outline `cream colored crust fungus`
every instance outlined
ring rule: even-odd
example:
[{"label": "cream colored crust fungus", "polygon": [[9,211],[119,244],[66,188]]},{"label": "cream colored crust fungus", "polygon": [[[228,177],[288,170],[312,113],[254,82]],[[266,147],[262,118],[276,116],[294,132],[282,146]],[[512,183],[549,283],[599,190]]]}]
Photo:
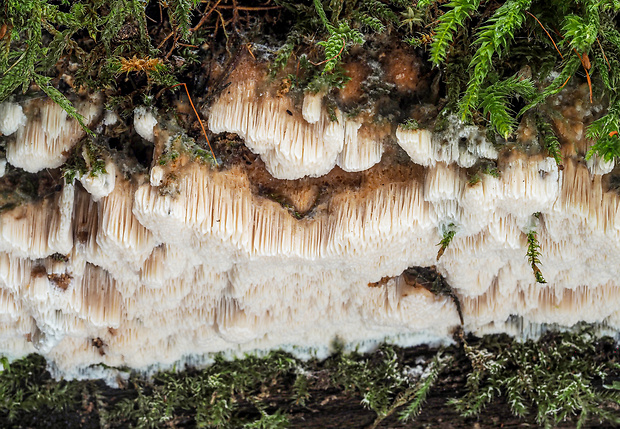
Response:
[{"label": "cream colored crust fungus", "polygon": [[[10,164],[32,173],[40,171],[46,168],[58,168],[67,160],[69,151],[85,134],[78,121],[67,117],[67,113],[57,104],[48,98],[47,100],[31,100],[23,104],[24,112],[27,122],[20,122],[15,137],[8,140],[6,148],[6,157]],[[84,121],[87,125],[101,114],[101,104],[96,100],[78,102],[76,106],[79,113],[84,117]]]},{"label": "cream colored crust fungus", "polygon": [[243,138],[249,149],[260,155],[270,174],[279,179],[296,179],[306,176],[316,177],[328,173],[336,164],[344,170],[351,172],[366,170],[379,162],[383,153],[383,137],[380,132],[367,132],[359,121],[345,118],[339,110],[334,111],[335,121],[321,105],[322,93],[305,95],[301,115],[289,97],[273,96],[268,92],[257,89],[256,82],[250,80],[231,85],[209,110],[209,127],[214,132],[233,132]]},{"label": "cream colored crust fungus", "polygon": [[[604,191],[602,173],[609,168],[598,161],[588,167],[576,157],[567,156],[561,171],[552,158],[517,154],[502,158],[477,130],[455,124],[453,139],[424,130],[387,132],[358,118],[331,122],[317,95],[307,94],[301,108],[285,97],[257,96],[256,84],[242,81],[228,89],[210,109],[210,130],[237,133],[261,156],[272,175],[287,179],[325,174],[337,165],[347,171],[364,170],[380,162],[390,138],[414,161],[405,167],[417,172],[391,182],[388,168],[363,171],[359,188],[338,191],[301,220],[277,202],[256,194],[245,170],[238,166],[217,170],[184,155],[170,165],[153,164],[150,174],[126,179],[109,160],[103,177],[83,177],[74,185],[65,184],[60,192],[0,213],[0,351],[14,357],[35,351],[45,354],[65,376],[78,376],[93,363],[140,368],[171,363],[219,351],[238,352],[287,346],[325,350],[336,336],[348,344],[385,340],[405,345],[428,337],[446,339],[460,323],[454,301],[410,282],[403,272],[409,267],[435,266],[460,299],[466,331],[478,332],[511,330],[514,315],[522,318],[524,324],[555,323],[568,326],[583,320],[620,328],[620,295],[616,272],[620,253],[620,210],[618,195]],[[42,164],[51,165],[50,147],[70,145],[78,132],[52,104],[39,101],[24,108],[28,121],[17,133],[37,135],[46,143],[28,146],[31,156],[48,156]],[[537,284],[527,258],[527,233],[535,228],[541,248],[540,266],[548,283]],[[465,170],[480,159],[496,159],[500,176],[482,175],[479,183],[471,184]],[[157,154],[174,138],[158,124],[150,127]],[[438,244],[448,224],[455,228],[455,237],[437,262]],[[19,167],[19,162],[10,155],[9,162]],[[137,131],[142,121],[136,111]]]}]

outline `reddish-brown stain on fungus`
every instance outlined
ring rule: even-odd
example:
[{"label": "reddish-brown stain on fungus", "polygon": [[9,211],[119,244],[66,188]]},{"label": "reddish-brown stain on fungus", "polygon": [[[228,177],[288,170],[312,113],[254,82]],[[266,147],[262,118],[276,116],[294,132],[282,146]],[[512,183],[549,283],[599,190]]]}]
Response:
[{"label": "reddish-brown stain on fungus", "polygon": [[396,85],[396,90],[400,92],[413,92],[417,90],[420,79],[420,62],[418,58],[402,50],[395,50],[389,55],[387,55],[382,59],[385,65],[385,80]]},{"label": "reddish-brown stain on fungus", "polygon": [[364,94],[362,85],[361,84],[367,77],[369,73],[368,67],[359,61],[351,62],[344,65],[345,71],[345,75],[350,78],[350,79],[339,92],[340,101],[346,105],[360,102]]}]

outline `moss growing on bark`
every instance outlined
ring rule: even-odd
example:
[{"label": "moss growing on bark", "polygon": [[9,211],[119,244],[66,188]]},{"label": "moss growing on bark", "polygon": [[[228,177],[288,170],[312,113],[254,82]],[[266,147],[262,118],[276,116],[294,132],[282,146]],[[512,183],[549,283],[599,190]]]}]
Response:
[{"label": "moss growing on bark", "polygon": [[[113,390],[97,381],[53,381],[46,370],[43,358],[34,354],[10,363],[3,358],[4,369],[0,374],[0,424],[4,427],[33,426],[44,417],[49,422],[64,420],[71,427],[262,427],[279,428],[303,424],[307,426],[334,401],[346,413],[357,410],[342,427],[389,427],[401,422],[421,421],[437,425],[441,417],[449,419],[456,425],[472,426],[476,416],[486,407],[510,408],[516,422],[541,424],[549,428],[566,421],[583,426],[620,422],[620,406],[618,346],[611,338],[596,338],[590,329],[583,326],[572,332],[547,334],[537,341],[518,342],[505,336],[470,337],[459,344],[439,349],[418,348],[402,349],[384,345],[371,354],[345,353],[340,346],[332,356],[323,361],[316,360],[302,361],[285,352],[272,352],[262,357],[249,356],[233,360],[216,357],[212,365],[204,369],[171,370],[157,373],[151,379],[135,374]],[[431,401],[434,407],[442,407],[442,417],[424,407],[425,401]],[[456,408],[446,407],[447,401]]]}]

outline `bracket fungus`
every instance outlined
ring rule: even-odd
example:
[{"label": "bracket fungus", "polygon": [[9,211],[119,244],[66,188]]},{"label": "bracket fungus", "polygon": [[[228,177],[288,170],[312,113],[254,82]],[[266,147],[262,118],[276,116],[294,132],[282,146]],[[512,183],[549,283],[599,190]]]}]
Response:
[{"label": "bracket fungus", "polygon": [[[62,374],[77,377],[94,364],[145,368],[222,351],[236,352],[279,347],[326,349],[335,336],[349,344],[385,340],[401,344],[448,338],[458,325],[471,332],[510,331],[515,317],[530,325],[554,323],[569,326],[580,321],[599,322],[620,329],[620,290],[617,282],[620,250],[620,198],[606,183],[614,164],[596,158],[586,164],[576,148],[584,143],[582,134],[566,126],[562,140],[575,142],[563,149],[563,168],[543,153],[528,154],[515,144],[500,150],[486,139],[485,130],[449,116],[447,129],[437,132],[374,122],[363,116],[348,117],[336,108],[333,118],[323,102],[324,93],[306,93],[301,101],[270,90],[256,69],[231,76],[232,82],[204,112],[211,132],[235,134],[260,161],[214,167],[198,159],[197,150],[174,121],[147,108],[136,108],[132,119],[135,132],[152,145],[151,165],[131,172],[114,150],[102,158],[102,171],[76,174],[77,182],[59,180],[59,188],[0,211],[0,350],[15,357],[37,350],[51,359]],[[25,102],[0,104],[0,119],[8,164],[33,173],[61,166],[84,133],[78,123],[52,102],[34,98]],[[95,100],[82,103],[79,109],[90,124],[112,128],[120,119]],[[256,177],[260,177],[302,213],[295,217],[284,204],[257,191]],[[490,162],[497,171],[471,180],[472,168]],[[536,229],[536,253],[528,261],[528,233]],[[542,270],[546,284],[532,274],[534,264]],[[437,256],[448,225],[452,233]],[[420,280],[421,272],[433,272],[432,280]],[[347,186],[346,178],[355,177],[355,186]],[[242,62],[239,69],[256,67]]]}]

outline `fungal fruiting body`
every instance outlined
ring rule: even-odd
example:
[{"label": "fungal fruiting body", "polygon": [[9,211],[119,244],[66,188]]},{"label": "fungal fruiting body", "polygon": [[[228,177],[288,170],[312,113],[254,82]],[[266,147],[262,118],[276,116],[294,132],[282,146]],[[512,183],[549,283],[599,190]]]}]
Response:
[{"label": "fungal fruiting body", "polygon": [[[65,376],[74,376],[95,363],[142,368],[202,357],[213,352],[288,347],[324,350],[336,336],[347,344],[386,340],[402,344],[447,337],[462,322],[455,300],[411,280],[407,268],[432,266],[460,303],[464,328],[472,332],[511,331],[515,317],[526,325],[553,323],[569,326],[582,320],[620,328],[620,290],[617,282],[620,253],[620,199],[603,184],[609,164],[584,164],[578,155],[566,154],[563,171],[544,153],[528,156],[516,150],[502,155],[484,138],[484,130],[454,122],[444,133],[383,126],[337,112],[333,122],[318,94],[306,94],[300,106],[288,98],[262,94],[254,81],[238,80],[210,106],[208,123],[213,132],[235,133],[263,160],[268,173],[291,201],[309,200],[300,211],[258,192],[247,167],[240,165],[215,168],[182,153],[183,134],[145,108],[135,109],[134,130],[147,141],[153,141],[155,155],[149,172],[126,177],[111,157],[105,159],[105,173],[82,174],[53,192],[0,213],[0,351],[13,357],[36,351],[45,354]],[[8,130],[7,161],[20,168],[17,152],[39,157],[30,171],[56,166],[62,149],[73,146],[79,127],[45,100],[23,105],[24,122],[15,106],[3,107]],[[528,260],[528,233],[535,227],[541,267],[546,283],[538,283]],[[304,176],[319,177],[328,174],[354,178],[355,186],[341,184],[302,186]],[[481,162],[493,162],[498,172],[472,181],[467,169]],[[438,260],[438,247],[448,226],[455,232]],[[26,134],[39,136],[45,143],[20,148]],[[87,106],[85,110],[94,121],[101,108]],[[108,113],[101,121],[110,126],[118,120]]]}]

